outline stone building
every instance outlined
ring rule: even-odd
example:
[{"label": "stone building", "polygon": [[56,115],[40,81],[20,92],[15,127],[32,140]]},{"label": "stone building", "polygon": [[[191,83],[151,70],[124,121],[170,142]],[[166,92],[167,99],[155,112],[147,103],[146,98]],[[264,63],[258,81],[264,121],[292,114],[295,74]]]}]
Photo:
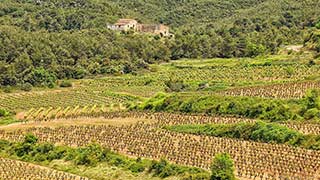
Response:
[{"label": "stone building", "polygon": [[170,36],[169,27],[162,24],[138,24],[137,29],[138,32],[149,33],[155,34],[160,36],[162,37],[166,36]]},{"label": "stone building", "polygon": [[136,20],[132,19],[119,19],[115,24],[111,25],[108,26],[108,28],[113,30],[120,31],[127,31],[132,30],[136,32],[147,33],[148,33],[161,36],[161,37],[165,37],[169,36],[171,37],[174,35],[170,33],[170,29],[169,27],[162,24],[139,24]]},{"label": "stone building", "polygon": [[124,31],[132,30],[136,31],[138,23],[136,20],[132,19],[119,19],[115,24],[111,25],[110,25],[107,27],[113,30],[122,31]]}]

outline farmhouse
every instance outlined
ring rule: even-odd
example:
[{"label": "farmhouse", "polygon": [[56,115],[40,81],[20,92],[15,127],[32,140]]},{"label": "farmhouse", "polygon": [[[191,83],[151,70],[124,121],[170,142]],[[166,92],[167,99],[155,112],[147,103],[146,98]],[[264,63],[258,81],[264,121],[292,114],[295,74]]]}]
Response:
[{"label": "farmhouse", "polygon": [[137,28],[138,22],[136,20],[132,19],[120,19],[113,25],[108,26],[108,28],[114,30],[121,31],[136,30]]},{"label": "farmhouse", "polygon": [[170,36],[169,29],[169,27],[162,24],[139,24],[137,28],[137,31],[140,32],[147,33],[151,33],[162,36]]},{"label": "farmhouse", "polygon": [[108,26],[108,28],[113,30],[120,31],[127,31],[132,30],[136,32],[147,33],[149,33],[161,36],[161,37],[172,36],[174,35],[170,33],[170,31],[169,27],[162,24],[139,24],[136,20],[132,19],[119,19],[115,24],[111,25]]}]

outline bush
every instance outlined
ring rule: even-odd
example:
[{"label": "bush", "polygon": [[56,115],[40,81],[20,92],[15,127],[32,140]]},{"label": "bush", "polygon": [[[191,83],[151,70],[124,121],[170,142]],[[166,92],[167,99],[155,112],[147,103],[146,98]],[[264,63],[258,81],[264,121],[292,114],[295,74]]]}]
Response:
[{"label": "bush", "polygon": [[159,111],[164,110],[164,101],[166,100],[167,96],[167,95],[162,93],[158,93],[155,97],[149,99],[141,105],[140,109],[147,110]]},{"label": "bush", "polygon": [[56,80],[57,79],[55,75],[55,74],[52,73],[48,71],[43,68],[39,68],[34,70],[26,77],[27,82],[33,85],[34,86],[42,86],[52,88],[55,86]]},{"label": "bush", "polygon": [[11,114],[7,111],[3,109],[0,109],[0,117],[5,117],[10,115]]},{"label": "bush", "polygon": [[259,121],[255,123],[248,123],[226,124],[217,124],[195,125],[182,125],[168,126],[164,129],[181,133],[187,133],[199,135],[204,135],[218,137],[236,138],[251,141],[270,143],[288,144],[301,147],[308,148],[312,146],[316,146],[318,141],[309,140],[320,137],[320,136],[312,137],[307,136],[297,131],[284,126],[280,125],[276,123],[268,123],[261,121]]},{"label": "bush", "polygon": [[64,88],[65,87],[72,87],[72,83],[69,81],[62,81],[59,86]]},{"label": "bush", "polygon": [[169,176],[174,175],[174,172],[172,168],[168,162],[164,159],[162,159],[158,162],[154,160],[153,160],[149,169],[149,171],[154,171],[154,175],[158,176],[162,178],[168,177]]},{"label": "bush", "polygon": [[207,173],[202,173],[190,174],[188,173],[182,177],[182,180],[206,180],[210,179],[210,175]]},{"label": "bush", "polygon": [[24,91],[31,91],[33,86],[29,83],[25,83],[21,85],[20,89]]},{"label": "bush", "polygon": [[221,153],[223,154],[218,154],[215,156],[211,166],[211,180],[234,180],[236,179],[234,173],[233,161],[229,155],[225,153]]},{"label": "bush", "polygon": [[132,172],[135,173],[139,173],[144,171],[145,169],[144,165],[142,163],[138,162],[133,162],[129,167],[128,169]]},{"label": "bush", "polygon": [[320,20],[315,26],[317,29],[320,29]]},{"label": "bush", "polygon": [[305,112],[303,117],[307,120],[313,119],[320,118],[320,112],[317,108],[313,108],[311,109],[310,109]]},{"label": "bush", "polygon": [[185,82],[181,81],[173,80],[168,80],[170,81],[166,81],[165,84],[167,87],[166,91],[169,92],[180,92],[185,90],[185,89],[189,86],[183,83]]},{"label": "bush", "polygon": [[6,86],[3,88],[3,92],[7,93],[11,93],[12,91],[12,87],[8,86]]}]

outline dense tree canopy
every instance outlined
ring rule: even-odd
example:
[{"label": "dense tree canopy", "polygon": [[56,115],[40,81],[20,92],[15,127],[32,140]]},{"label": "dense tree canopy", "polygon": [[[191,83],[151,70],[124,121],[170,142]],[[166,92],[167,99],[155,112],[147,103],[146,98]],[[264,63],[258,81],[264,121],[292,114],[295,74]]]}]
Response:
[{"label": "dense tree canopy", "polygon": [[[53,86],[56,79],[73,78],[79,79],[89,75],[127,73],[133,72],[140,68],[147,68],[150,63],[172,59],[189,58],[236,57],[250,57],[268,53],[276,53],[279,47],[285,44],[294,43],[302,43],[305,36],[310,31],[319,27],[319,2],[312,0],[303,1],[243,0],[196,0],[176,0],[172,1],[162,0],[136,0],[132,1],[122,0],[78,0],[74,1],[56,0],[45,1],[33,0],[2,0],[0,6],[0,86],[30,84],[34,86]],[[109,23],[113,23],[119,18],[127,18],[127,17],[136,19],[143,23],[163,23],[169,25],[176,37],[172,39],[167,39],[132,33],[124,33],[112,32],[106,28]],[[318,37],[314,34],[310,38],[315,39]],[[315,44],[314,49],[318,51],[319,47]]]}]

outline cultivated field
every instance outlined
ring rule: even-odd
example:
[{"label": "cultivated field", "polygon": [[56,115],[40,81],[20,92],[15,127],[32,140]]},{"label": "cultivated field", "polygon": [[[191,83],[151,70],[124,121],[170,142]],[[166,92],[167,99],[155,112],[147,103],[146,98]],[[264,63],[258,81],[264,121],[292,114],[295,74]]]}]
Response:
[{"label": "cultivated field", "polygon": [[[31,133],[38,137],[40,142],[47,142],[74,147],[81,147],[94,142],[121,154],[135,158],[139,157],[158,160],[164,158],[175,164],[191,166],[209,170],[214,156],[219,153],[228,153],[234,161],[236,176],[240,179],[299,179],[313,180],[320,179],[320,151],[283,144],[267,143],[248,141],[241,139],[179,133],[166,130],[164,126],[191,124],[223,124],[254,123],[258,120],[241,115],[223,114],[210,114],[206,112],[199,114],[188,112],[183,113],[173,112],[161,112],[145,111],[136,108],[160,91],[172,95],[177,94],[181,97],[206,96],[230,96],[230,99],[243,96],[249,99],[255,97],[290,102],[297,102],[303,99],[306,93],[312,89],[320,89],[319,77],[320,65],[309,66],[301,62],[291,62],[289,58],[283,61],[276,58],[270,60],[271,64],[248,59],[241,60],[235,59],[226,60],[216,59],[199,62],[187,60],[157,65],[152,65],[149,72],[142,72],[136,75],[125,75],[94,79],[78,80],[73,82],[73,87],[69,88],[46,89],[28,92],[0,93],[0,107],[13,113],[18,122],[0,127],[0,139],[16,142],[22,142],[26,134]],[[81,179],[80,177],[8,159],[1,158],[0,179],[20,179],[28,176],[40,179]],[[307,120],[295,120],[274,122],[306,135],[320,136],[320,123],[315,119]],[[179,91],[168,90],[168,81],[183,83],[183,88]],[[205,88],[199,88],[200,84],[205,84]],[[160,101],[155,103],[164,103]]]},{"label": "cultivated field", "polygon": [[[131,156],[156,159],[165,158],[175,163],[185,165],[194,166],[206,169],[210,168],[210,163],[214,154],[222,152],[228,152],[235,161],[236,173],[239,178],[246,178],[253,179],[257,178],[268,179],[275,179],[283,177],[289,177],[289,179],[315,179],[319,177],[320,159],[320,152],[292,147],[285,145],[281,145],[252,142],[227,138],[221,138],[191,135],[175,133],[160,129],[165,125],[175,124],[212,123],[227,123],[248,122],[253,121],[248,119],[234,118],[226,118],[172,114],[128,113],[111,113],[105,117],[104,124],[102,119],[98,120],[89,118],[85,121],[68,119],[61,120],[64,125],[57,126],[56,122],[43,122],[43,124],[38,126],[31,124],[31,127],[26,124],[18,126],[9,126],[0,132],[0,138],[12,141],[22,141],[25,133],[32,133],[36,135],[41,142],[51,142],[56,144],[77,147],[86,145],[94,141],[117,152]],[[115,126],[115,120],[119,122],[120,126]],[[143,119],[153,118],[153,121],[147,121]]]},{"label": "cultivated field", "polygon": [[44,167],[19,161],[3,158],[0,157],[0,179],[3,180],[9,180],[7,179],[14,180],[26,179],[39,180],[59,180],[63,179],[74,180],[88,180],[88,178],[78,176],[67,173],[60,171],[58,171]]}]

